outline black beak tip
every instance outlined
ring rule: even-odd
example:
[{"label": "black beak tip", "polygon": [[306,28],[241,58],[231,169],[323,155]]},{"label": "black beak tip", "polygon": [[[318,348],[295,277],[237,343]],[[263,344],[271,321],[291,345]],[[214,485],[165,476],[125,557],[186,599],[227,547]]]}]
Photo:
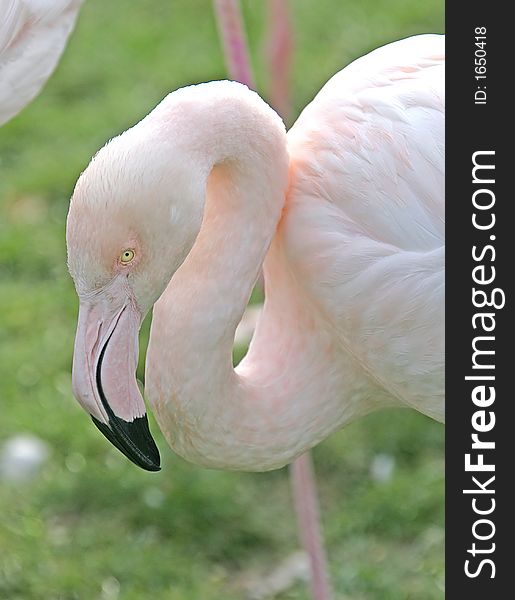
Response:
[{"label": "black beak tip", "polygon": [[160,470],[160,456],[159,451],[150,432],[146,415],[136,418],[130,422],[124,420],[118,417],[111,412],[108,425],[101,422],[91,415],[94,424],[109,441],[128,458],[138,466],[145,470],[155,472]]}]

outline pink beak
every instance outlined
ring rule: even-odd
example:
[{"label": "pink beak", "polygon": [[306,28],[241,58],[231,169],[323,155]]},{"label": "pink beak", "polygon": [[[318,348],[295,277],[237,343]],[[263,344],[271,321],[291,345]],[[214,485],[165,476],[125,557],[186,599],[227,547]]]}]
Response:
[{"label": "pink beak", "polygon": [[149,430],[144,401],[139,391],[135,375],[138,361],[138,334],[142,318],[139,311],[127,297],[121,308],[113,309],[113,295],[102,294],[80,302],[80,306],[74,353],[72,375],[73,392],[78,401],[91,416],[95,425],[120,451],[136,464],[146,470],[155,471],[161,469],[159,452]]}]

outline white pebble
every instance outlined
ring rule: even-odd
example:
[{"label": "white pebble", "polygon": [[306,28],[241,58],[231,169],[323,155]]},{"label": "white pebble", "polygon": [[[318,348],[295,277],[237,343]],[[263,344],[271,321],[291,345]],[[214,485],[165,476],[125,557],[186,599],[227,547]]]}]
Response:
[{"label": "white pebble", "polygon": [[47,443],[37,437],[30,435],[21,434],[14,436],[6,441],[2,446],[0,450],[0,478],[6,481],[19,482],[29,481],[36,476],[50,455],[50,449]]},{"label": "white pebble", "polygon": [[381,483],[389,481],[393,474],[395,467],[395,459],[392,455],[386,454],[378,454],[373,457],[370,467],[370,475],[373,480]]},{"label": "white pebble", "polygon": [[246,597],[250,600],[263,600],[271,598],[285,592],[295,585],[298,581],[305,582],[309,581],[310,576],[309,561],[307,555],[303,552],[296,552],[288,557],[269,573],[259,578],[252,578],[245,584],[246,592]]},{"label": "white pebble", "polygon": [[113,576],[109,576],[102,582],[101,587],[101,596],[102,600],[115,600],[119,597],[120,591],[120,584],[118,580]]},{"label": "white pebble", "polygon": [[164,504],[165,498],[165,494],[158,488],[154,487],[150,487],[144,490],[143,497],[144,501],[147,506],[154,509],[160,508]]}]

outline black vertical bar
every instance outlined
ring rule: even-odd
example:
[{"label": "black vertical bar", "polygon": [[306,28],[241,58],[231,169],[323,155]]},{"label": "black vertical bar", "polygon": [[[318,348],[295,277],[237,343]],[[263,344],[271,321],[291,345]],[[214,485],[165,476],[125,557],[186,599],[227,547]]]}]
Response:
[{"label": "black vertical bar", "polygon": [[[512,308],[512,286],[515,252],[515,204],[513,191],[508,191],[509,162],[515,153],[509,142],[513,139],[515,109],[510,96],[514,78],[514,32],[504,3],[472,0],[462,3],[448,1],[446,9],[447,48],[446,113],[446,195],[447,217],[446,241],[447,253],[446,280],[446,354],[447,418],[446,441],[446,597],[494,600],[515,597],[513,582],[515,575],[511,537],[514,532],[513,511],[515,507],[513,467],[515,432],[513,419],[514,387],[510,381],[510,371],[515,372],[515,353],[512,340],[515,330],[508,322]],[[465,470],[467,453],[472,467],[482,462],[496,471]],[[483,443],[495,443],[495,447],[473,447],[473,433]],[[474,347],[496,354],[478,354],[473,362]],[[479,165],[474,182],[474,160]],[[473,287],[479,292],[473,304]]]}]

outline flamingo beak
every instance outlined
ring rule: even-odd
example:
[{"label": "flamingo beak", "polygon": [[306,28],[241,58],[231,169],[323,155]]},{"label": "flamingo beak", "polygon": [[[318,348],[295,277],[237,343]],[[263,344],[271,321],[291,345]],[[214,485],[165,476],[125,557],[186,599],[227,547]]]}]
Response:
[{"label": "flamingo beak", "polygon": [[72,373],[72,382],[74,395],[83,408],[89,413],[94,423],[107,439],[135,464],[148,471],[160,471],[160,458],[158,449],[149,430],[144,401],[138,388],[136,377],[138,357],[138,335],[142,318],[140,312],[127,298],[120,308],[113,310],[113,299],[100,294],[95,299],[81,300],[75,344]]}]

